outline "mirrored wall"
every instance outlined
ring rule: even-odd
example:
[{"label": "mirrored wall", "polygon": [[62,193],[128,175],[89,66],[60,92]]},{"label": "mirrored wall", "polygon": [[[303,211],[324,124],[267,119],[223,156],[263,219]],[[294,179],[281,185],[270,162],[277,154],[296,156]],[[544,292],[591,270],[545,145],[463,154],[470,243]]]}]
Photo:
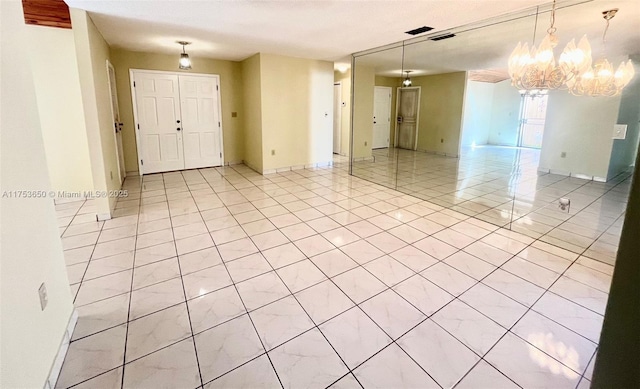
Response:
[{"label": "mirrored wall", "polygon": [[[563,2],[557,7],[554,26],[560,42],[554,51],[556,62],[563,48],[574,38],[577,44],[584,34],[590,42],[594,61],[605,57],[616,66],[629,58],[636,64],[636,76],[620,95],[602,97],[576,96],[565,88],[525,91],[513,86],[508,70],[509,56],[519,42],[539,45],[550,26],[551,4],[469,26],[458,27],[354,55],[352,63],[352,111],[351,172],[355,176],[427,201],[435,209],[449,209],[452,216],[473,217],[483,222],[515,231],[530,239],[536,239],[580,253],[587,252],[595,259],[610,263],[614,260],[630,182],[630,175],[638,147],[638,122],[640,118],[640,86],[638,70],[640,34],[635,26],[640,16],[639,7],[632,2]],[[601,12],[618,5],[621,9],[610,23],[605,44],[602,40],[605,23]]]}]

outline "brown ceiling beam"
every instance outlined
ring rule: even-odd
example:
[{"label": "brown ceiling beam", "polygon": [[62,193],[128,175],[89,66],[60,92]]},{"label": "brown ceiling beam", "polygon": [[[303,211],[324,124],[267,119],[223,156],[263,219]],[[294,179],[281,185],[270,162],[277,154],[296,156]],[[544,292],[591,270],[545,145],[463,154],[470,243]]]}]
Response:
[{"label": "brown ceiling beam", "polygon": [[71,20],[68,5],[62,0],[22,0],[25,22],[27,24],[64,28],[71,29]]}]

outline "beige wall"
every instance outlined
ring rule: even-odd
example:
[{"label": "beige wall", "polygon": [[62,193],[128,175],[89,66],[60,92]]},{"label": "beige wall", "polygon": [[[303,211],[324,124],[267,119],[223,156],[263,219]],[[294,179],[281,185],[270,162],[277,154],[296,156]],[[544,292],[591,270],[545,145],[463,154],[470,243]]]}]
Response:
[{"label": "beige wall", "polygon": [[263,170],[267,170],[293,166],[300,166],[322,162],[332,162],[333,102],[333,63],[331,62],[281,56],[260,53],[262,116],[262,140]]},{"label": "beige wall", "polygon": [[344,73],[339,71],[334,71],[334,83],[341,82],[341,99],[344,104],[341,108],[341,155],[349,156],[350,150],[351,124],[351,69],[347,69]]},{"label": "beige wall", "polygon": [[395,115],[396,111],[397,91],[397,88],[401,86],[402,78],[390,77],[379,76],[375,76],[375,86],[392,87],[391,110],[391,120],[389,124],[389,135],[390,133],[389,142],[390,147],[394,147],[395,143],[395,139],[396,119]]},{"label": "beige wall", "polygon": [[360,65],[356,62],[354,73],[354,96],[353,119],[353,158],[371,157],[371,148],[373,133],[373,112],[375,77],[374,69],[365,65]]},{"label": "beige wall", "polygon": [[[62,340],[73,309],[54,207],[51,198],[1,198],[2,221],[0,266],[1,270],[0,287],[2,314],[0,318],[0,388],[42,388],[48,377]],[[27,39],[20,1],[1,1],[0,6],[1,62],[0,67],[1,93],[3,97],[0,111],[1,151],[1,186],[3,191],[22,190],[26,189],[48,191],[50,187],[33,81],[27,50],[30,44]],[[41,310],[38,295],[38,287],[45,282],[49,300],[45,311]]]},{"label": "beige wall", "polygon": [[421,86],[418,138],[418,149],[433,152],[445,154],[449,156],[458,156],[460,137],[462,126],[462,119],[466,81],[466,72],[455,72],[418,77],[412,77],[413,87]]},{"label": "beige wall", "polygon": [[47,165],[52,187],[56,191],[88,191],[93,189],[93,184],[80,86],[73,33],[70,29],[66,29],[28,25],[29,49],[30,61],[35,87],[47,161]]},{"label": "beige wall", "polygon": [[257,54],[244,60],[241,64],[241,68],[243,81],[244,117],[244,159],[246,164],[257,171],[262,172],[263,168],[262,141],[262,115],[261,88],[260,55]]},{"label": "beige wall", "polygon": [[[595,176],[603,179],[607,177],[608,169],[612,146],[613,126],[616,122],[620,103],[620,96],[614,97],[600,97],[574,96],[565,91],[556,90],[549,93],[548,105],[542,147],[540,157],[539,168],[565,174]],[[561,157],[561,152],[566,152],[566,157]]]},{"label": "beige wall", "polygon": [[[192,58],[193,70],[187,71],[178,69],[177,63],[179,46],[176,45],[176,55],[172,55],[136,52],[112,48],[110,53],[111,61],[115,69],[121,118],[124,124],[122,132],[126,171],[138,171],[138,160],[134,124],[129,69],[140,69],[192,73],[216,74],[220,76],[220,88],[225,162],[230,163],[242,162],[244,155],[243,121],[245,117],[242,105],[242,85],[241,66],[239,62],[201,58]],[[238,112],[238,117],[232,117],[232,112]]]},{"label": "beige wall", "polygon": [[[118,178],[118,166],[111,108],[111,102],[107,72],[106,62],[109,58],[109,47],[85,10],[70,8],[75,44],[85,118],[94,187],[98,191],[110,191],[120,189],[120,184]],[[98,216],[105,218],[110,217],[111,210],[115,207],[116,197],[98,198],[96,204]]]}]

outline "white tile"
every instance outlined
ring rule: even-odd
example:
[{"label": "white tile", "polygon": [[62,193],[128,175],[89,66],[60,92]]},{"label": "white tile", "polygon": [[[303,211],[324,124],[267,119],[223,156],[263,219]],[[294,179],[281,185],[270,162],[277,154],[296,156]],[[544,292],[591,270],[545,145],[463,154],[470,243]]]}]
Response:
[{"label": "white tile", "polygon": [[203,381],[208,382],[264,353],[263,348],[251,322],[246,314],[237,318],[198,334],[194,338]]},{"label": "white tile", "polygon": [[184,288],[188,299],[194,298],[222,288],[231,285],[232,281],[224,265],[218,265],[185,275],[183,277]]},{"label": "white tile", "polygon": [[497,269],[481,282],[517,301],[527,306],[531,306],[544,292],[545,290],[525,280],[500,269]]},{"label": "white tile", "polygon": [[315,323],[319,324],[336,315],[347,310],[355,304],[331,281],[324,281],[300,292],[296,293],[296,297]]},{"label": "white tile", "polygon": [[406,301],[390,288],[359,305],[386,333],[394,339],[396,339],[427,317]]},{"label": "white tile", "polygon": [[431,256],[437,259],[442,260],[456,252],[458,249],[444,242],[439,240],[432,237],[428,237],[415,243],[412,245]]},{"label": "white tile", "polygon": [[422,323],[398,340],[398,344],[439,384],[446,388],[451,388],[471,369],[480,358],[461,343],[429,319]]},{"label": "white tile", "polygon": [[131,295],[131,299],[129,311],[129,320],[135,319],[147,314],[155,312],[185,301],[184,289],[181,278],[175,278],[170,280],[162,282],[133,291]]},{"label": "white tile", "polygon": [[589,286],[573,280],[567,277],[562,276],[558,280],[550,289],[550,291],[593,311],[602,315],[604,315],[608,298],[608,294],[607,294]]},{"label": "white tile", "polygon": [[225,389],[229,388],[244,389],[273,388],[280,387],[280,383],[270,362],[265,354],[251,361],[228,373],[204,386],[205,389]]},{"label": "white tile", "polygon": [[184,275],[223,263],[217,249],[213,247],[181,255],[178,257],[180,265],[181,273]]},{"label": "white tile", "polygon": [[391,287],[415,274],[415,272],[389,256],[383,256],[364,265],[365,269],[366,269],[388,286]]},{"label": "white tile", "polygon": [[255,310],[250,313],[253,322],[265,348],[268,351],[314,327],[314,324],[293,296],[289,296]]},{"label": "white tile", "polygon": [[310,260],[305,260],[280,268],[276,271],[288,288],[294,293],[327,279],[327,278]]},{"label": "white tile", "polygon": [[581,376],[554,359],[511,333],[507,333],[490,352],[486,355],[485,359],[519,385],[526,388],[575,388]]},{"label": "white tile", "polygon": [[269,352],[271,360],[282,382],[283,386],[291,388],[314,387],[326,387],[348,372],[347,368],[326,340],[316,328]]},{"label": "white tile", "polygon": [[481,283],[478,283],[458,298],[504,327],[509,328],[525,314],[527,307],[487,286]]},{"label": "white tile", "polygon": [[354,269],[341,274],[335,277],[333,280],[338,287],[357,304],[388,288],[383,283],[361,267],[358,267]]},{"label": "white tile", "polygon": [[190,319],[193,330],[196,334],[229,320],[239,316],[246,312],[243,304],[234,286],[229,286],[210,293],[209,293],[188,301]]},{"label": "white tile", "polygon": [[277,300],[290,294],[288,290],[274,271],[270,272],[242,282],[236,285],[241,298],[248,310],[252,310]]},{"label": "white tile", "polygon": [[454,300],[449,304],[432,316],[432,320],[438,324],[460,341],[466,345],[479,355],[482,356],[503,336],[507,329],[501,327],[493,321],[459,300]]},{"label": "white tile", "polygon": [[471,277],[477,280],[480,280],[497,268],[491,264],[473,256],[463,251],[459,251],[444,260],[444,262]]},{"label": "white tile", "polygon": [[392,341],[363,311],[356,307],[341,314],[322,324],[319,328],[329,341],[334,348],[350,368],[354,368],[379,351]]},{"label": "white tile", "polygon": [[514,382],[482,359],[462,380],[456,387],[459,389],[515,389],[520,388]]},{"label": "white tile", "polygon": [[311,257],[310,260],[328,277],[333,277],[358,266],[358,264],[341,251],[336,249]]},{"label": "white tile", "polygon": [[306,258],[304,254],[292,243],[288,243],[263,251],[262,253],[274,269],[277,269],[291,264],[297,262]]},{"label": "white tile", "polygon": [[385,254],[380,250],[368,242],[363,240],[360,240],[341,247],[339,248],[351,258],[360,264],[364,264],[372,260],[380,257]]},{"label": "white tile", "polygon": [[444,289],[453,295],[458,296],[476,283],[476,280],[470,277],[450,266],[441,262],[432,266],[420,273],[424,277]]},{"label": "white tile", "polygon": [[226,263],[227,269],[233,281],[237,283],[270,271],[273,269],[263,256],[262,254],[257,253]]},{"label": "white tile", "polygon": [[423,370],[399,347],[395,344],[392,344],[353,371],[358,380],[367,388],[378,388],[383,389],[396,387],[401,388],[440,388],[440,386]]},{"label": "white tile", "polygon": [[429,267],[438,262],[438,259],[435,258],[412,246],[407,246],[400,249],[389,254],[389,255],[414,271],[419,272]]},{"label": "white tile", "polygon": [[552,284],[561,275],[543,267],[525,260],[518,257],[514,257],[503,265],[501,268],[524,279],[545,289],[549,288]]},{"label": "white tile", "polygon": [[419,275],[415,275],[392,288],[404,298],[426,315],[431,315],[451,301],[455,297],[451,294]]},{"label": "white tile", "polygon": [[572,330],[596,343],[599,341],[603,318],[602,316],[596,313],[552,293],[547,293],[531,308],[534,310]]}]

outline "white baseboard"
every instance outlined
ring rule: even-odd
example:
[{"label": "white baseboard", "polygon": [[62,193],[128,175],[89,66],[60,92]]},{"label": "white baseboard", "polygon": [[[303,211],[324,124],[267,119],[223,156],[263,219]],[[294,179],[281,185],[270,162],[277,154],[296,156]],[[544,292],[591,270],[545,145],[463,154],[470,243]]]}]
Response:
[{"label": "white baseboard", "polygon": [[78,314],[75,308],[74,308],[71,315],[56,357],[54,361],[47,380],[44,385],[44,389],[54,389],[61,371],[69,346],[78,318]]},{"label": "white baseboard", "polygon": [[101,214],[97,214],[96,217],[97,217],[97,221],[104,221],[112,219],[112,217],[110,213],[103,213]]},{"label": "white baseboard", "polygon": [[[327,161],[323,162],[320,162],[303,165],[296,165],[271,169],[266,169],[262,171],[262,175],[267,175],[271,174],[297,170],[308,169],[323,168],[328,167],[333,165],[333,161]],[[257,171],[256,169],[252,168],[252,169]]]}]

